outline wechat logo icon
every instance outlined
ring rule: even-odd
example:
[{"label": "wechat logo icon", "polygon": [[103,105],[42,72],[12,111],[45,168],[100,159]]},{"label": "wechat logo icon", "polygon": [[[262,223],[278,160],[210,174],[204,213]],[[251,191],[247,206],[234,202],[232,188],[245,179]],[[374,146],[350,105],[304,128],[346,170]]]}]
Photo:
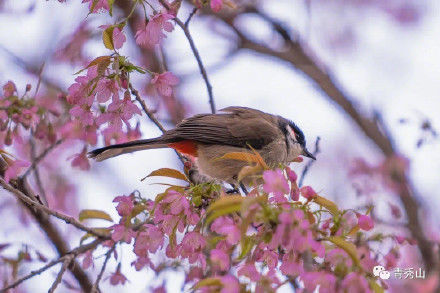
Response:
[{"label": "wechat logo icon", "polygon": [[383,280],[386,280],[390,278],[390,272],[385,270],[386,269],[382,266],[378,265],[373,268],[373,272],[374,276],[379,277]]}]

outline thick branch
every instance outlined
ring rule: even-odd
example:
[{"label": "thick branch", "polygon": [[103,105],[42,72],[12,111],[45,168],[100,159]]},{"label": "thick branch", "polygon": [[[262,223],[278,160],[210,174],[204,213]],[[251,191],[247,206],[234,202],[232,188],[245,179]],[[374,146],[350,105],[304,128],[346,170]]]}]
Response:
[{"label": "thick branch", "polygon": [[105,234],[98,232],[93,229],[86,226],[82,224],[74,218],[70,216],[61,213],[53,210],[33,200],[27,196],[20,190],[7,183],[3,178],[0,178],[0,184],[3,188],[7,190],[16,196],[20,200],[30,207],[35,209],[39,211],[53,216],[62,220],[68,224],[70,224],[81,230],[89,233],[96,236],[105,238],[107,237]]},{"label": "thick branch", "polygon": [[[285,62],[291,64],[293,68],[300,71],[312,81],[323,94],[338,106],[346,114],[351,118],[360,129],[379,149],[386,157],[393,157],[397,152],[392,143],[392,139],[382,132],[377,123],[371,118],[366,116],[358,110],[351,98],[341,88],[337,81],[316,62],[306,51],[301,43],[284,37],[285,45],[282,50],[276,50],[267,45],[254,41],[234,25],[234,19],[239,14],[216,14],[215,16],[219,18],[233,30],[237,35],[240,48],[249,50],[263,55],[270,56]],[[426,237],[419,216],[419,206],[414,196],[415,192],[408,179],[405,175],[405,178],[400,178],[399,182],[402,187],[399,194],[408,217],[408,227],[413,237],[417,240],[421,255],[428,271],[434,269],[438,262],[436,257],[433,252],[432,244]],[[263,17],[265,20],[270,21],[269,17]],[[276,23],[271,24],[276,27]],[[259,13],[254,10],[253,13]]]}]

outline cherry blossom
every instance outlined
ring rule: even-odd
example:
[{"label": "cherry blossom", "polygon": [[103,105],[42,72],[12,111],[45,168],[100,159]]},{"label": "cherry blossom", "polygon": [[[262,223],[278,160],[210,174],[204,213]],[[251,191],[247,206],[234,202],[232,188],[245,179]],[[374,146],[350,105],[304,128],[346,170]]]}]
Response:
[{"label": "cherry blossom", "polygon": [[289,186],[287,180],[284,175],[283,172],[279,169],[275,170],[269,170],[264,172],[263,174],[263,178],[265,182],[263,186],[264,191],[268,193],[272,193],[276,196],[284,196],[284,195],[289,193]]},{"label": "cherry blossom", "polygon": [[12,160],[11,164],[9,164],[9,165],[5,172],[4,177],[5,181],[8,182],[12,179],[17,178],[24,168],[29,167],[31,164],[29,162],[22,160]]},{"label": "cherry blossom", "polygon": [[173,73],[169,72],[165,72],[161,74],[159,74],[155,73],[151,82],[155,87],[157,91],[160,95],[167,96],[171,96],[173,92],[172,86],[174,86],[178,84],[179,83],[179,79]]},{"label": "cherry blossom", "polygon": [[147,47],[152,47],[156,45],[161,43],[161,42],[166,36],[162,31],[171,32],[173,29],[173,25],[169,20],[174,19],[175,15],[165,12],[161,12],[156,14],[150,18],[146,25],[141,27],[136,33],[135,37],[136,39],[136,43],[142,46]]},{"label": "cherry blossom", "polygon": [[367,231],[371,230],[374,226],[374,222],[372,220],[368,215],[356,214],[358,220],[358,224],[360,228],[366,231]]}]

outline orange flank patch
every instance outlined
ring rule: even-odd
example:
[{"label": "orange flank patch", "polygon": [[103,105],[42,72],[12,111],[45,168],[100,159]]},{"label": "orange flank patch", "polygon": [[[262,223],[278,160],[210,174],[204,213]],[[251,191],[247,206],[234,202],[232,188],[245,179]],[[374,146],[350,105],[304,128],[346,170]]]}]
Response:
[{"label": "orange flank patch", "polygon": [[194,141],[188,140],[184,140],[182,141],[168,144],[169,147],[172,148],[181,153],[195,157],[197,157],[197,145]]}]

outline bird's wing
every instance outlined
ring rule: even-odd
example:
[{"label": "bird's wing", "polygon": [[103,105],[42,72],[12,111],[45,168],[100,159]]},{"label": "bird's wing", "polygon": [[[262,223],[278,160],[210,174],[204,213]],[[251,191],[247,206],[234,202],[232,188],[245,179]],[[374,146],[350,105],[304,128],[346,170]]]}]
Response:
[{"label": "bird's wing", "polygon": [[275,116],[273,116],[257,110],[247,108],[235,107],[230,107],[222,110],[227,113],[219,114],[204,114],[196,115],[183,121],[174,129],[167,132],[166,136],[170,141],[175,140],[194,140],[202,143],[211,144],[222,144],[234,146],[244,147],[248,144],[254,148],[260,149],[265,145],[271,142],[277,135],[279,130]]}]

